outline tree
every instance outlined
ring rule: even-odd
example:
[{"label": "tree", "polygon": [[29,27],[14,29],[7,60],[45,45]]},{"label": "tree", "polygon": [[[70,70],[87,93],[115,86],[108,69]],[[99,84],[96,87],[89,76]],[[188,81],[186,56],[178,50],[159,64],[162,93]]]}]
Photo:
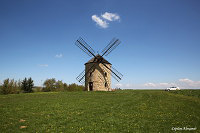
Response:
[{"label": "tree", "polygon": [[68,89],[68,85],[65,83],[63,84],[64,90],[67,90]]},{"label": "tree", "polygon": [[20,88],[24,91],[22,92],[27,92],[28,88],[27,82],[27,78],[25,76],[25,78],[22,82],[22,88]]},{"label": "tree", "polygon": [[62,81],[60,80],[58,80],[55,84],[56,90],[59,91],[63,91],[64,89],[64,85]]},{"label": "tree", "polygon": [[21,80],[18,80],[17,85],[17,87],[21,89],[22,85],[22,84]]},{"label": "tree", "polygon": [[12,94],[16,93],[15,82],[13,78],[12,81],[11,79],[8,85],[9,87],[9,93]]},{"label": "tree", "polygon": [[44,80],[46,81],[42,84],[46,87],[43,88],[43,91],[49,92],[47,91],[55,91],[56,90],[56,86],[54,85],[56,85],[56,81],[55,78],[50,79]]},{"label": "tree", "polygon": [[9,94],[10,93],[9,86],[9,78],[7,79],[5,79],[3,83],[3,85],[1,89],[1,93],[4,94]]},{"label": "tree", "polygon": [[42,91],[48,92],[49,91],[65,91],[63,90],[68,91],[82,91],[84,88],[84,86],[75,84],[75,83],[67,85],[67,84],[62,82],[62,80],[58,80],[57,82],[55,78],[53,78],[45,80],[44,84],[43,82],[44,87],[43,87]]},{"label": "tree", "polygon": [[33,92],[32,87],[33,89],[34,84],[32,79],[30,78],[29,77],[28,81],[26,77],[22,82],[22,91],[23,89],[24,93],[28,93]]},{"label": "tree", "polygon": [[28,88],[27,92],[29,92],[29,93],[34,91],[32,90],[34,86],[34,84],[32,78],[30,77],[27,82]]}]

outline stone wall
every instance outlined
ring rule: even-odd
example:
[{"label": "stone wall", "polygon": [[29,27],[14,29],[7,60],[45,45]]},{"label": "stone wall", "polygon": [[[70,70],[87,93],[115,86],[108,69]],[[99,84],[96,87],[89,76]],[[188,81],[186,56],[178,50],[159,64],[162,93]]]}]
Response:
[{"label": "stone wall", "polygon": [[[86,72],[88,72],[85,76],[85,90],[88,91],[89,91],[89,82],[93,82],[93,91],[110,91],[111,89],[111,74],[110,70],[107,69],[103,64],[99,63],[88,63],[86,64],[85,65],[85,72]],[[105,65],[109,68],[111,68],[111,64],[107,64]],[[92,66],[94,67],[89,71],[89,73],[88,71]],[[107,83],[107,85],[105,88],[105,83]],[[106,72],[107,74],[104,73]]]}]

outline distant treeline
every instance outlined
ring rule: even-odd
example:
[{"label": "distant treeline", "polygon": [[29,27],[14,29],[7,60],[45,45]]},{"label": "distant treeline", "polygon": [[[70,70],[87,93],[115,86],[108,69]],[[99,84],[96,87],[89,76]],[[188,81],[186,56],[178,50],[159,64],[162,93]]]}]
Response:
[{"label": "distant treeline", "polygon": [[54,79],[56,78],[47,79],[44,81],[43,86],[44,87],[34,86],[34,80],[33,82],[32,78],[24,78],[24,80],[19,80],[9,79],[9,78],[4,80],[2,85],[0,87],[0,93],[3,94],[13,94],[26,93],[37,92],[44,91],[42,92],[59,91],[82,91],[84,88],[84,86],[80,85],[78,85],[74,83],[68,85],[67,83],[63,83],[63,81],[59,80]]}]

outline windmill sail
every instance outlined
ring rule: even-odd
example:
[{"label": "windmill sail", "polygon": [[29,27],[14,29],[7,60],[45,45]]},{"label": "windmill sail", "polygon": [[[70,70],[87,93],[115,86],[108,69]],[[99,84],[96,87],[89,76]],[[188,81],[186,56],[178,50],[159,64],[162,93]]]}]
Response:
[{"label": "windmill sail", "polygon": [[85,80],[85,76],[92,70],[92,67],[93,69],[96,64],[93,64],[88,70],[86,73],[85,70],[79,74],[80,75],[76,78],[80,83],[84,84]]},{"label": "windmill sail", "polygon": [[118,81],[118,82],[122,79],[123,75],[113,67],[109,68],[109,67],[105,65],[107,64],[102,63],[107,69],[107,70],[111,72],[112,77]]},{"label": "windmill sail", "polygon": [[[113,67],[112,68],[112,64],[108,62],[108,61],[103,58],[104,54],[106,56],[112,52],[121,42],[119,39],[113,38],[110,42],[102,51],[102,55],[96,54],[98,55],[95,55],[95,51],[80,37],[75,43],[75,45],[79,47],[79,48],[91,57],[94,57],[86,63],[85,62],[86,68],[86,70],[82,71],[76,79],[81,83],[84,84],[85,82],[86,87],[94,87],[93,86],[93,82],[96,84],[97,84],[98,80],[100,80],[105,84],[104,87],[106,87],[108,83],[109,85],[110,87],[111,80],[104,77],[106,75],[103,75],[99,73],[98,72],[98,76],[96,72],[95,73],[96,75],[93,80],[89,80],[86,78],[91,78],[94,76],[90,76],[87,74],[91,72],[91,70],[99,69],[100,65],[98,64],[102,64],[104,68],[103,71],[105,70],[107,72],[115,79],[119,82],[122,79],[123,75]],[[90,88],[88,89],[85,90],[93,90]],[[92,62],[92,65],[88,65],[86,64],[91,64]],[[99,78],[96,79],[96,77],[97,77]],[[91,82],[92,84],[90,84]],[[94,85],[96,86],[98,85]],[[110,76],[109,77],[110,79]],[[95,82],[94,80],[95,79]],[[107,81],[108,79],[108,82]]]},{"label": "windmill sail", "polygon": [[77,46],[83,51],[91,57],[92,56],[96,57],[95,56],[95,51],[84,41],[81,37],[76,41],[75,45],[76,43],[76,47]]},{"label": "windmill sail", "polygon": [[76,79],[82,84],[84,84],[85,80],[85,71],[86,70],[82,71]]},{"label": "windmill sail", "polygon": [[113,38],[109,44],[103,49],[101,53],[103,53],[102,56],[106,55],[104,56],[106,56],[111,52],[121,43],[119,39],[117,39]]}]

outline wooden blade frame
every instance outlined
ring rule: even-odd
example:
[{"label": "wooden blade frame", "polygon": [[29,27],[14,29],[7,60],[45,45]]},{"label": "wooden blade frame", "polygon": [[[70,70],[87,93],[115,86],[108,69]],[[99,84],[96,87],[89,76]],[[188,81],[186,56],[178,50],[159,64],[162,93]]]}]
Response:
[{"label": "wooden blade frame", "polygon": [[[91,57],[92,56],[94,56],[96,59],[95,52],[81,37],[76,41],[76,43],[75,44],[82,50]],[[102,58],[105,55],[106,56],[111,52],[121,43],[119,39],[117,39],[113,38],[109,44],[102,50]],[[123,75],[114,68],[112,67],[110,68],[108,67],[103,63],[102,62],[103,58],[96,63],[102,63],[111,73],[112,77],[116,79],[119,82],[123,76]],[[87,75],[92,68],[97,64],[95,63],[86,73],[85,70],[79,74],[80,75],[76,78],[80,83],[84,84],[85,80],[85,75]]]},{"label": "wooden blade frame", "polygon": [[102,53],[102,57],[105,55],[106,56],[111,52],[121,43],[119,39],[117,39],[113,38],[111,41],[102,51],[103,55]]},{"label": "wooden blade frame", "polygon": [[93,64],[92,68],[91,66],[90,68],[86,73],[85,70],[81,73],[79,75],[76,79],[81,83],[84,84],[85,80],[85,74],[86,76],[89,72],[96,64]]},{"label": "wooden blade frame", "polygon": [[111,73],[112,77],[114,78],[119,82],[123,76],[122,74],[112,67],[113,68],[109,68],[108,66],[105,65],[107,64],[102,63]]},{"label": "wooden blade frame", "polygon": [[84,41],[81,37],[76,41],[75,45],[76,45],[83,51],[91,57],[92,56],[96,57],[95,56],[95,51]]},{"label": "wooden blade frame", "polygon": [[[95,65],[94,63],[86,73],[85,70],[81,73],[79,75],[76,79],[81,83],[83,84],[83,82],[86,82],[81,80],[85,80],[85,76],[86,74],[87,75],[92,68],[97,64],[95,62]],[[103,58],[100,60],[99,59],[99,63],[101,63]],[[85,72],[85,74],[83,73]],[[96,59],[96,56],[95,57]]]}]

